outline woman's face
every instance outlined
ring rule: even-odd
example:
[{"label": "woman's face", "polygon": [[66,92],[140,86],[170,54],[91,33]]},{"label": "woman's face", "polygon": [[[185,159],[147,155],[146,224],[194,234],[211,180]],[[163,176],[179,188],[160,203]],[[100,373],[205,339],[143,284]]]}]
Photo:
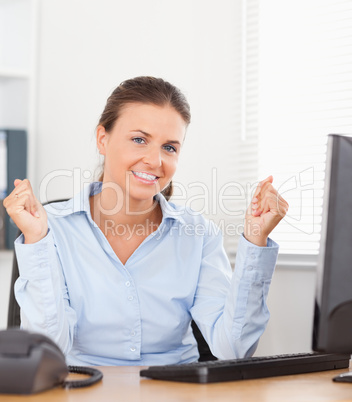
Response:
[{"label": "woman's face", "polygon": [[118,186],[125,196],[131,201],[151,201],[153,196],[162,190],[168,185],[176,171],[179,155],[186,131],[186,124],[180,114],[170,106],[158,106],[150,104],[134,103],[124,107],[111,132],[107,133],[102,125],[97,128],[97,145],[101,154],[105,155],[104,174],[104,183],[111,182]]}]

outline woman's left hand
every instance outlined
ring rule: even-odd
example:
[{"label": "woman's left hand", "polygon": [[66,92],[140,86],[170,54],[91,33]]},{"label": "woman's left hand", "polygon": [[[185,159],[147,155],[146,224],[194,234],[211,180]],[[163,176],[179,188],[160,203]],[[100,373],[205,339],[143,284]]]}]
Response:
[{"label": "woman's left hand", "polygon": [[265,247],[267,244],[267,238],[271,232],[284,217],[288,209],[288,204],[278,193],[272,185],[273,177],[270,176],[259,183],[252,199],[252,201],[246,212],[244,232],[244,235],[247,240],[259,246]]}]

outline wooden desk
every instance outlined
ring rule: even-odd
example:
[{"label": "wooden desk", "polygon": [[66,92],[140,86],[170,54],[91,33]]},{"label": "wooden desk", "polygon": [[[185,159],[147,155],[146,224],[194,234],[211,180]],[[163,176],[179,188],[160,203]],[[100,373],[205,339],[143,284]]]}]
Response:
[{"label": "wooden desk", "polygon": [[195,401],[206,402],[251,401],[255,402],[262,401],[276,402],[299,401],[352,401],[352,384],[334,383],[332,377],[347,370],[337,370],[308,374],[277,377],[255,380],[250,380],[218,383],[214,384],[192,384],[152,380],[139,377],[140,367],[99,367],[104,374],[103,381],[91,387],[67,390],[59,388],[29,396],[0,395],[0,402],[16,402],[20,401],[51,402],[108,402],[112,401],[131,402],[190,402]]}]

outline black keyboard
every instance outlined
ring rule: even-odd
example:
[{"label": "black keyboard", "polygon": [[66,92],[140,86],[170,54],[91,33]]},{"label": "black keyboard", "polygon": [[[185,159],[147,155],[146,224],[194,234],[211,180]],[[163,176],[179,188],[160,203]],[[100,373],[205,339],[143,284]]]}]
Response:
[{"label": "black keyboard", "polygon": [[284,355],[261,357],[257,357],[229,360],[218,360],[177,365],[152,366],[147,369],[140,370],[140,376],[162,380],[201,383],[219,382],[261,378],[313,372],[337,369],[344,369],[349,367],[350,354],[325,354],[312,352],[312,353],[288,354]]}]

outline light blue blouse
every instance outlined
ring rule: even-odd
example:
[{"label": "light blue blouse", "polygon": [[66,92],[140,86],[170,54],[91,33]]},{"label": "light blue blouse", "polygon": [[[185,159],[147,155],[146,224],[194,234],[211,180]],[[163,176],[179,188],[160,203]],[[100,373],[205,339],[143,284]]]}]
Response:
[{"label": "light blue blouse", "polygon": [[223,247],[222,235],[214,224],[197,213],[166,201],[160,193],[156,197],[162,209],[163,219],[158,229],[146,238],[124,265],[120,262],[103,233],[91,218],[89,196],[100,192],[102,183],[94,182],[71,200],[46,206],[48,214],[49,228],[47,236],[35,244],[24,244],[22,234],[15,242],[20,274],[15,286],[16,298],[21,308],[21,326],[26,329],[41,332],[51,337],[65,353],[68,365],[153,365],[191,362],[198,359],[198,349],[190,326],[191,318],[195,320],[214,354],[222,360],[252,355],[269,319],[266,299],[278,252],[278,245],[269,239],[267,247],[258,247],[250,243],[242,236],[239,243],[234,275]]}]

